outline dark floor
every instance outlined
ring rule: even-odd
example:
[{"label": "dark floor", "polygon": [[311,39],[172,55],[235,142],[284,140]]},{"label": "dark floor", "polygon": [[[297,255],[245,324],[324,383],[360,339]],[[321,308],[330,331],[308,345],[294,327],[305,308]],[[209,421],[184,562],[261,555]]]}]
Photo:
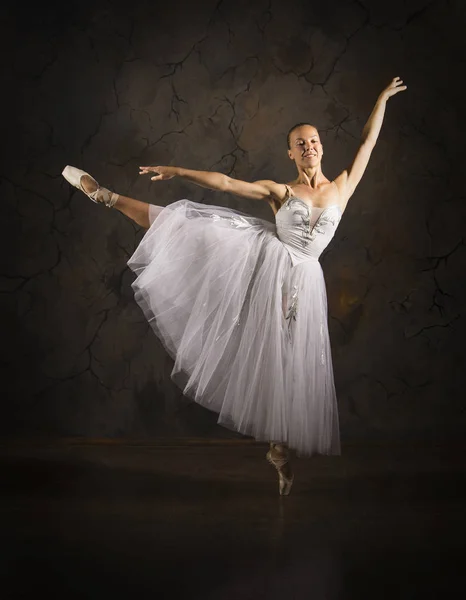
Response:
[{"label": "dark floor", "polygon": [[0,512],[3,554],[0,566],[3,582],[0,591],[1,598],[97,599],[110,598],[281,600],[304,599],[453,599],[464,594],[465,506],[465,447],[425,445],[351,445],[343,448],[343,456],[295,460],[295,483],[291,496],[280,499],[273,469],[264,459],[266,446],[245,441],[164,443],[150,445],[66,440],[34,442],[25,440],[0,445],[1,495]]}]

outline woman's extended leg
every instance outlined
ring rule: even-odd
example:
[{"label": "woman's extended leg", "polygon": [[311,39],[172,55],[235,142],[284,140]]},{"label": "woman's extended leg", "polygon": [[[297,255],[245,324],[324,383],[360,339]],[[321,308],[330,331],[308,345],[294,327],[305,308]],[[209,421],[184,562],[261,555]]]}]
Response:
[{"label": "woman's extended leg", "polygon": [[[122,195],[114,194],[118,197],[112,206],[133,220],[140,226],[146,228],[146,229],[150,227],[151,222],[149,215],[150,204],[128,197]],[[95,180],[91,177],[85,174],[81,179],[81,185],[87,193],[91,193],[98,189]]]},{"label": "woman's extended leg", "polygon": [[133,220],[140,226],[147,229],[151,226],[151,221],[149,215],[151,205],[145,202],[124,196],[120,195],[114,207],[118,210]]}]

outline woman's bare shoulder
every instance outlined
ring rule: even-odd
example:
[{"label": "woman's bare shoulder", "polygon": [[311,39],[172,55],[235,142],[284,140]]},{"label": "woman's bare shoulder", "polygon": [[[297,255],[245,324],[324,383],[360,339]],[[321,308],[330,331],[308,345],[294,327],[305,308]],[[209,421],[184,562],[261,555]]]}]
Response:
[{"label": "woman's bare shoulder", "polygon": [[281,203],[286,200],[286,197],[288,193],[287,184],[279,183],[275,181],[271,180],[260,180],[253,183],[259,184],[267,188],[270,195],[269,202],[272,201]]}]

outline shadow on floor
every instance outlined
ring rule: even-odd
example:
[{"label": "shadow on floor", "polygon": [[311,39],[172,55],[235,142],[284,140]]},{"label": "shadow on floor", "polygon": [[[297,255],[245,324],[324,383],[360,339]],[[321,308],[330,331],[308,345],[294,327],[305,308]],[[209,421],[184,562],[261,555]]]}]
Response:
[{"label": "shadow on floor", "polygon": [[264,461],[265,446],[241,443],[182,446],[149,446],[58,443],[14,445],[0,447],[2,490],[0,509],[4,552],[1,569],[7,598],[30,598],[44,592],[49,598],[111,598],[268,599],[419,599],[448,597],[464,579],[462,563],[465,528],[464,505],[466,490],[463,456],[446,448],[347,448],[341,457],[321,457],[295,462],[296,482],[290,498],[279,498],[274,470]]}]

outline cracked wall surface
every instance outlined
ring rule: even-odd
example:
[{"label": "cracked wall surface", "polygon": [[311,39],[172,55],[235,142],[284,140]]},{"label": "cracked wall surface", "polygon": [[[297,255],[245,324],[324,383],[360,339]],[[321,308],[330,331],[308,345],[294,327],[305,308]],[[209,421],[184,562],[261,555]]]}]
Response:
[{"label": "cracked wall surface", "polygon": [[60,175],[65,164],[77,165],[117,192],[164,206],[180,198],[233,207],[272,221],[274,216],[267,204],[214,193],[177,180],[153,183],[138,176],[139,164],[172,164],[190,168],[217,170],[249,181],[264,178],[285,182],[294,179],[293,165],[286,157],[286,132],[295,122],[310,121],[319,128],[325,146],[323,172],[331,179],[351,163],[364,125],[380,90],[395,76],[403,77],[409,89],[389,101],[384,125],[367,170],[322,261],[328,291],[330,332],[343,438],[458,435],[464,430],[466,202],[464,189],[465,7],[458,1],[395,0],[389,3],[358,1],[230,0],[121,3],[121,1],[52,3],[27,9],[10,2],[6,10],[1,55],[4,90],[1,99],[4,129],[1,171],[2,247],[0,277],[4,337],[2,362],[4,386],[2,432],[95,436],[236,436],[216,425],[216,415],[183,398],[169,378],[171,363],[133,300],[127,261],[144,232],[120,213],[96,205],[68,185]]}]

